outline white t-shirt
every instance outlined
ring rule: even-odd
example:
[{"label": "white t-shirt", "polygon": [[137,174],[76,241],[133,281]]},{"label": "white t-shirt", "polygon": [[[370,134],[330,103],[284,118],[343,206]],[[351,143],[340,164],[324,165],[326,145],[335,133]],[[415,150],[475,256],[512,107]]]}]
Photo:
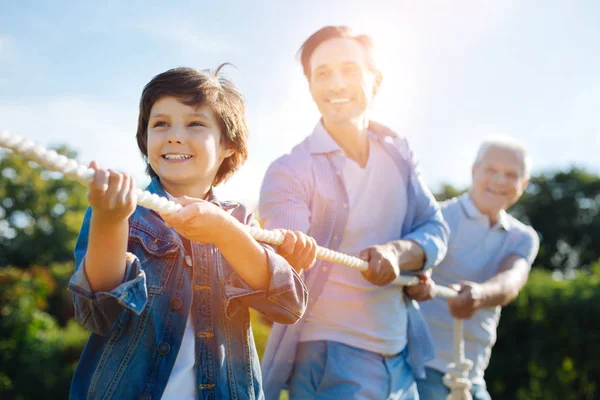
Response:
[{"label": "white t-shirt", "polygon": [[[190,313],[187,320],[183,338],[178,354],[166,387],[161,398],[163,400],[193,400],[197,398],[196,383],[195,360],[195,341],[194,324]],[[171,201],[174,197],[167,193],[168,197]]]},{"label": "white t-shirt", "polygon": [[194,325],[190,315],[188,318],[182,342],[173,368],[161,400],[197,400],[195,363],[195,336],[193,327]]},{"label": "white t-shirt", "polygon": [[[333,265],[327,281],[310,314],[305,316],[306,320],[301,333],[300,341],[331,340],[377,353],[391,355],[401,352],[407,344],[407,313],[402,288],[396,285],[376,286],[367,281],[360,272],[340,265]],[[402,226],[407,210],[407,185],[391,156],[377,141],[369,139],[370,151],[368,162],[364,169],[346,157],[342,174],[348,196],[349,217],[338,251],[358,257],[361,250],[373,245],[381,244],[400,239]]]}]

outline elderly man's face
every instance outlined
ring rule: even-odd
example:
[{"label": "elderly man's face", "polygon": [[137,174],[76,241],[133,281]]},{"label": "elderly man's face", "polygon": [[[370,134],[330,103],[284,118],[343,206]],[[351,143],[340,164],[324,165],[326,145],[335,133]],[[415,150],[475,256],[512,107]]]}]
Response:
[{"label": "elderly man's face", "polygon": [[378,73],[373,72],[368,66],[366,49],[358,42],[349,38],[334,38],[324,42],[317,47],[311,56],[310,63],[310,87],[312,96],[317,105],[326,124],[344,124],[350,122],[356,118],[363,117],[369,109],[379,84]]},{"label": "elderly man's face", "polygon": [[514,152],[510,150],[494,147],[490,147],[485,152],[481,160],[473,166],[472,173],[473,182],[471,191],[472,199],[480,210],[485,214],[494,216],[501,210],[506,209],[517,201],[528,183],[528,179],[524,175],[524,167],[523,160]]}]

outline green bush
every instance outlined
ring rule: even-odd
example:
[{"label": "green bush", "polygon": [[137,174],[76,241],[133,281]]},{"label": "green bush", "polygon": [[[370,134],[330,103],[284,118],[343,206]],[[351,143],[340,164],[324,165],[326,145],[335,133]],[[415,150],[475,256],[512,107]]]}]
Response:
[{"label": "green bush", "polygon": [[48,301],[56,291],[56,283],[49,268],[33,267],[24,270],[9,267],[0,269],[0,355],[0,399],[67,398],[70,382],[75,366],[89,333],[72,320],[64,328],[60,327],[54,317],[47,312]]},{"label": "green bush", "polygon": [[508,399],[583,400],[600,398],[600,323],[600,261],[591,266],[589,274],[581,274],[573,279],[555,280],[549,272],[533,269],[527,284],[516,301],[503,309],[498,332],[498,341],[493,350],[491,363],[486,373],[486,379],[493,399]]}]

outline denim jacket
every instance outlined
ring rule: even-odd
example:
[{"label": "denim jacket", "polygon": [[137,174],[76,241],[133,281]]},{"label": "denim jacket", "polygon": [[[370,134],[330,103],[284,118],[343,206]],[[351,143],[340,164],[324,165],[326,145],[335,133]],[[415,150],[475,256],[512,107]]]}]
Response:
[{"label": "denim jacket", "polygon": [[[195,349],[181,349],[196,352],[197,399],[263,399],[260,369],[250,324],[249,306],[278,323],[292,324],[302,316],[306,307],[308,296],[304,283],[286,261],[265,244],[271,278],[268,290],[252,290],[239,276],[214,245],[193,243],[182,239],[175,231],[167,227],[156,212],[138,206],[130,218],[126,273],[122,284],[111,291],[92,293],[83,266],[89,235],[91,209],[87,210],[75,250],[76,268],[68,287],[74,293],[75,318],[92,332],[83,352],[73,378],[70,399],[160,399],[167,383],[181,344],[188,316],[191,312],[195,337]],[[211,195],[210,201],[219,206],[247,225],[258,225],[252,216],[235,203],[221,202]],[[160,183],[155,177],[147,188],[150,192],[167,197]]]},{"label": "denim jacket", "polygon": [[[348,218],[348,199],[342,176],[344,157],[340,148],[319,122],[312,134],[292,150],[291,154],[281,157],[270,166],[265,176],[261,191],[259,211],[263,224],[267,229],[282,228],[306,232],[316,240],[319,245],[334,250],[338,249]],[[381,125],[371,121],[368,134],[375,140],[379,141],[393,159],[407,186],[407,213],[398,239],[413,240],[423,248],[426,257],[425,270],[438,265],[446,254],[449,231],[438,204],[421,177],[416,160],[407,140]],[[266,399],[278,399],[280,391],[286,387],[292,371],[296,350],[304,318],[293,326],[273,325],[265,353],[262,360],[262,367]],[[415,301],[407,299],[408,323],[408,361],[416,377],[424,377],[426,362],[434,358],[434,350],[426,323]],[[306,314],[310,313],[321,293],[331,270],[331,263],[318,260],[314,267],[305,272],[304,278],[310,293],[309,303]],[[373,200],[373,212],[387,212],[377,207],[377,199]]]}]

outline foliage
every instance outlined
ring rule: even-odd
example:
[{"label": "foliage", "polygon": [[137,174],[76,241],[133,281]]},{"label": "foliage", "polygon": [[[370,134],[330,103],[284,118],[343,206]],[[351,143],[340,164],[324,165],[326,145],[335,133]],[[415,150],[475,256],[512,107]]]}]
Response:
[{"label": "foliage", "polygon": [[600,260],[590,267],[590,273],[581,273],[573,279],[554,280],[552,273],[540,269],[532,271],[528,283],[515,302],[504,308],[498,331],[498,341],[492,353],[491,363],[486,373],[486,381],[494,399],[590,400],[600,398],[600,350],[598,346],[600,339],[600,330],[598,323],[600,319]]},{"label": "foliage", "polygon": [[32,267],[25,269],[7,267],[0,269],[0,396],[4,399],[67,398],[70,380],[80,353],[89,334],[73,320],[69,321],[65,328],[60,328],[54,317],[46,312],[49,298],[57,291],[56,282],[50,269],[42,267]]},{"label": "foliage", "polygon": [[[63,179],[62,174],[51,172],[13,153],[0,153],[0,250],[0,266],[11,265],[18,267],[25,267],[33,265],[46,265],[52,262],[72,261],[72,255],[78,232],[87,204],[85,194],[87,189],[79,183],[69,179]],[[75,154],[63,146],[58,152],[74,158]]]}]

